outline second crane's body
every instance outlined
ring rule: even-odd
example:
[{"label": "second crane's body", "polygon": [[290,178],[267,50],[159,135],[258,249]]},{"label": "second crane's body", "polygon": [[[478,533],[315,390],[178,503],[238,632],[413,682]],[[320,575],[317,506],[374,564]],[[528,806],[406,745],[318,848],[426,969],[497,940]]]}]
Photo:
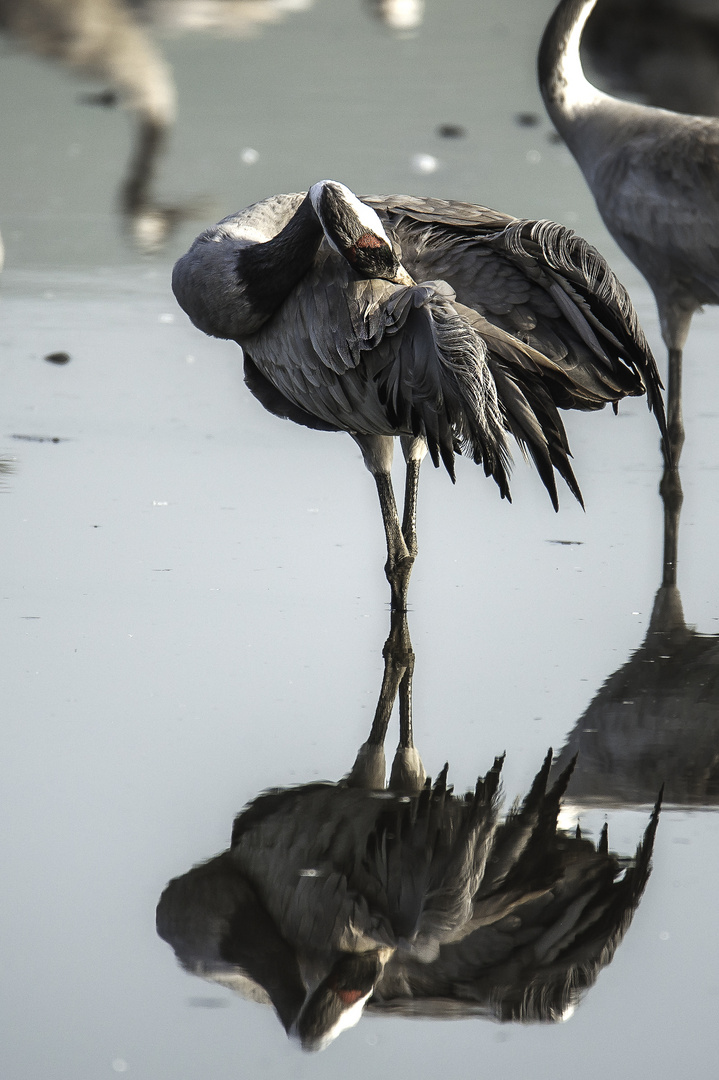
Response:
[{"label": "second crane's body", "polygon": [[[659,376],[629,298],[599,253],[560,224],[522,220],[471,204],[401,196],[358,198],[341,184],[324,180],[305,193],[275,196],[228,218],[200,236],[174,269],[175,296],[197,327],[212,335],[236,340],[244,349],[246,382],[254,394],[273,413],[320,430],[345,430],[355,438],[377,483],[388,545],[387,571],[396,608],[404,605],[409,572],[416,552],[415,503],[420,461],[428,450],[435,464],[442,460],[453,477],[455,452],[465,451],[509,496],[509,433],[532,458],[556,508],[555,468],[580,499],[570,462],[567,439],[557,408],[596,409],[627,396],[645,393],[663,424]],[[390,479],[394,436],[401,436],[408,467],[404,521],[399,521]]]},{"label": "second crane's body", "polygon": [[657,303],[663,338],[669,352],[668,427],[675,465],[684,439],[680,398],[682,354],[693,314],[704,304],[719,304],[719,119],[694,116],[620,100],[600,91],[586,79],[579,55],[584,26],[598,0],[562,0],[548,23],[539,49],[538,70],[540,87],[549,115],[581,168],[608,230],[649,283]]}]

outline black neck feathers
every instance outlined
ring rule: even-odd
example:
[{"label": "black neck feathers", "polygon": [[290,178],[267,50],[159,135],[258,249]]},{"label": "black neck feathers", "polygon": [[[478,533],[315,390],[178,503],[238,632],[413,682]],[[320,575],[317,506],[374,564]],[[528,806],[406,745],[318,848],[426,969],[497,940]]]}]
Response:
[{"label": "black neck feathers", "polygon": [[267,242],[254,244],[242,249],[238,256],[237,273],[244,287],[247,299],[255,312],[268,316],[274,312],[310,268],[324,234],[309,198],[306,197],[292,218],[278,234]]}]

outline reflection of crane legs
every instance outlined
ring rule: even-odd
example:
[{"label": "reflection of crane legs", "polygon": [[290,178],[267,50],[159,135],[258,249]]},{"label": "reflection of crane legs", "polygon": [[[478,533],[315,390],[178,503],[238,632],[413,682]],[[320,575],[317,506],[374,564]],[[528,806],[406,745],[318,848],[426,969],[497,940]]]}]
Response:
[{"label": "reflection of crane legs", "polygon": [[664,506],[664,534],[662,586],[676,586],[677,580],[678,540],[680,513],[683,502],[683,493],[678,467],[665,468],[660,487],[660,492]]},{"label": "reflection of crane legs", "polygon": [[663,606],[660,596],[663,590],[676,589],[677,573],[679,520],[683,499],[683,494],[679,472],[679,462],[685,437],[682,410],[682,368],[683,346],[688,333],[692,313],[669,303],[663,304],[657,300],[662,328],[662,335],[668,349],[668,376],[666,398],[667,420],[667,432],[666,445],[663,441],[664,470],[659,490],[664,506],[664,540],[662,585],[655,601],[655,611],[658,603]]},{"label": "reflection of crane legs", "polygon": [[402,610],[392,610],[390,632],[383,649],[384,675],[374,718],[368,739],[359,750],[355,763],[346,781],[350,786],[385,789],[385,763],[384,744],[395,700],[399,693],[400,739],[391,770],[389,786],[393,791],[416,792],[424,786],[426,775],[418,752],[414,746],[412,726],[412,679],[415,659],[409,634],[406,612]]},{"label": "reflection of crane legs", "polygon": [[[663,568],[662,583],[656,594],[648,633],[665,633],[685,629],[685,624],[680,594],[677,585],[678,545],[680,514],[683,501],[683,494],[679,471],[676,465],[666,464],[659,488],[664,510]],[[674,386],[675,394],[672,393],[671,368],[668,400],[670,417],[678,415],[681,423],[680,387],[678,393],[676,382]],[[681,450],[681,441],[676,452],[677,456]],[[670,436],[673,429],[670,425]]]}]

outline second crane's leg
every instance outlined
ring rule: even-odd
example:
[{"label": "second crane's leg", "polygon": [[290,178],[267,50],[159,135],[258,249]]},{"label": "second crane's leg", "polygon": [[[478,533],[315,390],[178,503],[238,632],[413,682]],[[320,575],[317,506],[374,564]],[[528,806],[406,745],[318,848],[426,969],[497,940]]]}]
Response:
[{"label": "second crane's leg", "polygon": [[672,464],[675,469],[678,465],[685,437],[682,410],[682,350],[677,348],[669,348],[669,355],[667,394],[667,427],[670,447],[673,459]]},{"label": "second crane's leg", "polygon": [[665,471],[664,482],[668,483],[668,472],[678,467],[685,436],[682,412],[682,364],[683,352],[695,308],[683,306],[673,298],[657,295],[657,304],[659,312],[663,339],[668,351],[668,375],[666,393],[666,411],[668,442],[668,453],[664,451]]},{"label": "second crane's leg", "polygon": [[412,558],[416,558],[418,552],[416,522],[418,487],[421,463],[427,452],[427,445],[424,438],[403,436],[401,440],[403,452],[406,462],[406,474],[402,533],[409,552]]}]

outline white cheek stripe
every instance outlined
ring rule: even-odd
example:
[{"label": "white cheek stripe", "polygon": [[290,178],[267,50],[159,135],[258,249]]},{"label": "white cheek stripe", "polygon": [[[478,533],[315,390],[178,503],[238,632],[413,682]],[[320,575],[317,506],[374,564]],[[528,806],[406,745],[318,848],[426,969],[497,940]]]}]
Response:
[{"label": "white cheek stripe", "polygon": [[[345,201],[350,207],[361,224],[381,238],[391,247],[390,242],[379,217],[373,209],[360,201],[352,191],[344,185],[336,181],[324,180],[313,185],[309,191],[311,201],[317,215],[322,220],[318,207],[321,194],[325,185],[330,185],[340,190]],[[330,239],[330,245],[338,250]]]},{"label": "white cheek stripe", "polygon": [[332,1042],[344,1031],[349,1029],[357,1024],[361,1018],[366,1004],[372,992],[370,992],[340,1014],[334,1025],[328,1030],[322,1038],[319,1044],[319,1049],[323,1049]]}]

